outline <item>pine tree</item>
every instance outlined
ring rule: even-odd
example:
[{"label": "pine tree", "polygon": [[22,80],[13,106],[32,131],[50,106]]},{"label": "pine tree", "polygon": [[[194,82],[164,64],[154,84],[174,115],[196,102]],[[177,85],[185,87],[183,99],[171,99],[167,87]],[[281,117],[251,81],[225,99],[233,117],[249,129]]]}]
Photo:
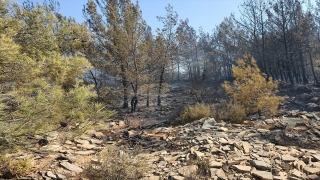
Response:
[{"label": "pine tree", "polygon": [[266,75],[262,73],[258,67],[254,58],[253,59],[250,55],[246,55],[237,61],[237,66],[233,67],[232,70],[233,76],[235,79],[232,86],[228,81],[223,84],[223,88],[231,95],[233,100],[241,105],[245,108],[245,112],[249,115],[257,112],[262,113],[266,115],[273,115],[277,112],[278,104],[284,99],[276,95],[278,85],[277,81],[272,80],[272,78],[266,79]]},{"label": "pine tree", "polygon": [[[123,108],[128,108],[129,106],[130,86],[134,95],[131,100],[132,109],[130,110],[134,113],[138,100],[138,91],[142,85],[144,77],[143,74],[145,70],[148,53],[144,31],[146,27],[145,21],[142,18],[142,13],[138,4],[139,3],[134,4],[129,0],[97,0],[96,2],[89,0],[86,7],[83,11],[90,28],[92,32],[96,35],[96,39],[100,48],[100,55],[104,60],[103,65],[104,69],[96,67],[104,73],[108,73],[112,72],[117,76],[121,77],[121,80],[123,92]],[[98,7],[101,11],[101,14],[98,13]]]},{"label": "pine tree", "polygon": [[[28,8],[24,8],[8,1],[6,1],[1,10],[0,23],[0,65],[1,111],[1,119],[0,124],[2,128],[0,138],[6,138],[10,143],[12,138],[23,137],[29,134],[41,133],[61,127],[60,122],[64,121],[74,125],[78,123],[84,122],[89,119],[94,119],[98,111],[103,105],[94,102],[95,94],[91,85],[83,85],[82,80],[84,73],[92,67],[89,62],[77,48],[74,48],[73,53],[68,53],[64,50],[59,49],[59,33],[73,36],[69,32],[59,28],[63,27],[56,14],[49,9],[48,6],[40,6]],[[81,25],[74,24],[75,28]],[[73,42],[68,42],[71,46]]]}]

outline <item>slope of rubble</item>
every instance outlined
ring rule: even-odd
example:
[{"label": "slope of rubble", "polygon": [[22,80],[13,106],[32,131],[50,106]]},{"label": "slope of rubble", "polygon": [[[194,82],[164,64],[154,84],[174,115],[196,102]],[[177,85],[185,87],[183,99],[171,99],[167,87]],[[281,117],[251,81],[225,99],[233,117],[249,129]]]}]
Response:
[{"label": "slope of rubble", "polygon": [[239,179],[243,180],[250,179],[276,180],[295,179],[320,179],[320,113],[312,113],[292,111],[279,118],[269,119],[259,118],[244,122],[244,124],[231,124],[223,122],[217,122],[212,118],[205,118],[182,126],[172,127],[160,127],[147,130],[129,128],[123,121],[117,122],[110,122],[108,129],[100,131],[89,130],[84,134],[71,140],[67,140],[62,144],[58,133],[54,132],[47,137],[48,141],[40,147],[41,137],[34,137],[38,144],[17,156],[12,158],[21,158],[32,155],[35,165],[33,173],[27,177],[31,179],[79,179],[79,175],[87,167],[93,163],[99,161],[97,153],[109,145],[132,147],[142,146],[143,151],[136,156],[149,163],[150,169],[143,180],[149,180],[166,179],[171,180],[194,179]]}]

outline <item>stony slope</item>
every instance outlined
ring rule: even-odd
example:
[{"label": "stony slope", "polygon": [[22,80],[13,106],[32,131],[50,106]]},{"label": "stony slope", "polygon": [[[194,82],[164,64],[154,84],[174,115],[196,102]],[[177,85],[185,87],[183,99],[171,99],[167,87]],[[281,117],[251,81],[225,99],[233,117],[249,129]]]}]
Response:
[{"label": "stony slope", "polygon": [[[133,129],[129,127],[122,121],[109,123],[109,127],[101,131],[89,130],[84,134],[71,140],[61,141],[61,134],[54,132],[47,137],[49,143],[44,146],[37,145],[26,150],[18,156],[14,154],[13,158],[22,158],[32,155],[35,163],[34,172],[27,177],[34,179],[79,179],[84,168],[95,163],[99,163],[97,153],[110,145],[116,146],[121,145],[129,148],[135,146],[144,149],[137,156],[148,164],[150,168],[144,180],[169,179],[265,179],[320,179],[320,122],[319,113],[312,113],[292,111],[279,118],[269,119],[253,119],[253,121],[246,121],[242,124],[230,124],[222,122],[217,123],[213,118],[205,118],[183,126],[171,127],[161,127],[147,130]],[[42,137],[34,137],[38,142]]]}]

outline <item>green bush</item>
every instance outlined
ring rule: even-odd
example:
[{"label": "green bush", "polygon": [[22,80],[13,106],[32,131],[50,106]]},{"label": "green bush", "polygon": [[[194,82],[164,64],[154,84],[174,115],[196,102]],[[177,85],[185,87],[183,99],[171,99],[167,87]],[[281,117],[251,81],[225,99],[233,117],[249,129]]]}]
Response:
[{"label": "green bush", "polygon": [[92,164],[89,168],[85,169],[83,175],[90,179],[101,180],[134,180],[142,178],[144,174],[148,168],[145,162],[137,157],[135,157],[128,152],[120,149],[114,146],[108,146],[105,150],[101,151],[99,155],[99,164]]}]

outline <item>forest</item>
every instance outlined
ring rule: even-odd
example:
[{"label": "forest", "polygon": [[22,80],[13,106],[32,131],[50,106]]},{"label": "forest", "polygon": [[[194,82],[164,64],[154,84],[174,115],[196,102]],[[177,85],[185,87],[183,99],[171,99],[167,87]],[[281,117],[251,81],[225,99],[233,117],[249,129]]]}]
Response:
[{"label": "forest", "polygon": [[[149,107],[155,100],[155,105],[160,107],[166,99],[161,96],[167,92],[171,84],[177,82],[208,83],[223,87],[229,95],[233,96],[234,106],[240,105],[245,110],[240,113],[244,117],[250,114],[259,113],[269,105],[268,113],[274,114],[282,99],[274,95],[279,84],[297,85],[314,83],[319,85],[320,70],[320,0],[314,4],[300,0],[244,0],[239,4],[240,16],[231,15],[227,17],[209,33],[191,26],[188,19],[179,19],[178,14],[170,4],[165,7],[167,15],[156,17],[164,25],[153,31],[144,20],[138,3],[130,0],[89,0],[82,10],[86,22],[81,24],[71,17],[67,17],[59,13],[59,1],[49,0],[41,4],[36,4],[29,0],[20,5],[11,0],[0,0],[0,87],[1,91],[0,144],[2,149],[6,149],[26,145],[25,138],[73,126],[76,132],[84,131],[83,127],[116,114],[118,109],[125,109],[126,114],[134,114],[141,107]],[[263,97],[257,96],[250,100],[251,92],[248,88],[246,94],[236,94],[234,88],[240,89],[246,78],[256,78],[249,86],[259,88],[253,93],[261,93]],[[252,72],[240,71],[241,67],[252,67]],[[264,100],[272,102],[267,105],[260,102]],[[111,99],[117,99],[119,103],[111,103]],[[246,73],[244,79],[236,79]],[[146,99],[142,105],[141,96]],[[236,80],[232,87],[229,82]],[[252,102],[258,103],[252,107]]]}]

